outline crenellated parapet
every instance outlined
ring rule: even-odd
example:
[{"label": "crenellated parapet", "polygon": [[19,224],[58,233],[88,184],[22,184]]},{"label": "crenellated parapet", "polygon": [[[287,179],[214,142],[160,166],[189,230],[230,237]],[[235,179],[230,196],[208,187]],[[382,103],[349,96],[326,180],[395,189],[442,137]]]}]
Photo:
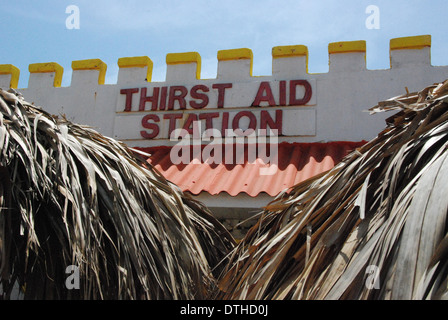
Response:
[{"label": "crenellated parapet", "polygon": [[[430,53],[431,35],[425,35],[390,39],[390,69],[400,68],[417,64],[431,65]],[[328,44],[329,64],[329,72],[349,72],[366,70],[366,40],[354,41],[336,42]],[[272,47],[272,77],[296,76],[308,74],[308,48],[303,45],[292,45]],[[221,50],[217,54],[218,65],[216,80],[245,80],[253,78],[253,54],[251,49],[246,48]],[[166,57],[166,82],[184,82],[201,80],[201,55],[197,52],[185,52],[183,53],[169,53]],[[118,58],[118,64],[119,68],[117,84],[144,82],[151,82],[153,66],[152,60],[148,56]],[[99,59],[72,61],[72,74],[71,85],[83,85],[104,84],[107,69],[107,65]],[[29,69],[30,75],[28,87],[36,86],[45,86],[60,87],[64,69],[55,62],[30,64]],[[17,88],[20,72],[18,68],[9,64],[1,64],[0,69],[0,86]]]},{"label": "crenellated parapet", "polygon": [[17,88],[19,80],[20,72],[20,70],[16,67],[10,64],[1,64],[0,67],[0,78],[2,82],[0,84],[2,86],[8,88],[8,87],[13,88]]},{"label": "crenellated parapet", "polygon": [[273,76],[286,76],[290,75],[294,76],[294,73],[304,74],[308,74],[308,48],[303,45],[292,45],[290,46],[279,46],[272,48],[272,72]]},{"label": "crenellated parapet", "polygon": [[[101,59],[78,60],[71,63],[72,72],[70,85],[61,88],[63,68],[56,62],[30,64],[28,86],[20,90],[28,100],[48,108],[55,114],[64,114],[69,118],[98,128],[103,134],[127,141],[133,145],[170,144],[166,141],[173,128],[188,127],[196,119],[213,128],[226,128],[235,123],[259,126],[270,125],[281,129],[282,141],[302,141],[306,142],[340,140],[366,140],[382,129],[384,120],[381,116],[372,121],[364,111],[382,99],[401,94],[407,90],[411,91],[448,78],[448,66],[431,66],[431,35],[424,35],[391,39],[389,48],[390,58],[390,69],[370,70],[366,68],[366,41],[360,40],[329,43],[328,48],[329,71],[325,73],[308,73],[308,48],[303,45],[277,46],[272,48],[272,74],[259,76],[253,74],[253,52],[249,47],[217,51],[217,73],[214,79],[201,79],[201,55],[197,52],[170,53],[166,55],[166,76],[164,81],[152,82],[153,62],[148,56],[126,57],[119,58],[117,62],[119,69],[116,84],[105,84],[107,66]],[[0,64],[0,87],[17,88],[21,70],[10,64]]]},{"label": "crenellated parapet", "polygon": [[49,86],[56,87],[60,87],[61,85],[63,73],[63,67],[58,64],[59,63],[53,62],[47,63],[38,63],[30,64],[29,67],[30,76],[28,84],[29,87],[35,87],[44,86],[51,87]]},{"label": "crenellated parapet", "polygon": [[119,70],[120,70],[117,81],[118,84],[123,84],[139,82],[145,81],[150,83],[152,78],[153,62],[149,57],[145,56],[140,56],[138,57],[131,57],[119,58],[118,61]]},{"label": "crenellated parapet", "polygon": [[104,62],[99,59],[90,59],[86,60],[81,60],[73,61],[71,65],[73,71],[72,76],[72,80],[71,85],[87,86],[97,85],[95,84],[102,85],[105,83],[105,78],[106,74],[107,66]]}]

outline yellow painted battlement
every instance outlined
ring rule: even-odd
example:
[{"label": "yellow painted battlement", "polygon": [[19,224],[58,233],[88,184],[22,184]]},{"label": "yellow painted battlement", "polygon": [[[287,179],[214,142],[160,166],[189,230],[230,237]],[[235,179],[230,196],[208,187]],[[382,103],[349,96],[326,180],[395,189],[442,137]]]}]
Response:
[{"label": "yellow painted battlement", "polygon": [[196,79],[200,79],[201,67],[201,56],[196,52],[185,52],[183,53],[170,53],[166,55],[166,64],[169,65],[176,65],[183,64],[196,63]]},{"label": "yellow painted battlement", "polygon": [[[425,35],[390,39],[389,53],[391,58],[390,65],[392,69],[417,64],[430,64],[431,35]],[[362,40],[352,41],[333,42],[328,45],[328,50],[330,66],[330,71],[337,72],[353,72],[366,69],[366,41]],[[239,77],[252,77],[253,61],[253,51],[248,48],[219,50],[217,54],[218,66],[218,73],[217,78],[233,79],[238,80]],[[273,72],[278,76],[285,74],[291,75],[295,72],[308,74],[308,47],[304,45],[273,46],[272,51]],[[201,55],[197,52],[184,52],[166,54],[167,74],[171,75],[166,81],[176,82],[185,80],[190,81],[201,80]],[[151,82],[153,69],[153,62],[148,56],[138,56],[134,57],[122,57],[118,59],[119,74],[122,73],[122,83],[127,83],[143,81]],[[96,82],[102,86],[105,82],[107,66],[101,59],[89,59],[87,60],[76,60],[71,63],[72,70],[76,75],[78,83],[84,81],[85,76],[78,78],[82,72],[88,70],[98,70],[98,79],[90,79],[89,83]],[[32,75],[45,74],[49,73],[53,87],[60,87],[64,70],[56,61],[46,63],[34,63],[29,65],[29,71]],[[0,64],[0,86],[8,86],[14,88],[18,86],[20,71],[17,67],[10,64]],[[38,81],[43,81],[41,76]]]},{"label": "yellow painted battlement", "polygon": [[249,75],[252,76],[253,68],[253,53],[251,49],[247,48],[240,48],[238,49],[232,49],[222,50],[218,51],[217,56],[218,63],[219,62],[236,61],[241,60],[250,61],[249,68]]},{"label": "yellow painted battlement", "polygon": [[272,49],[272,56],[274,59],[279,58],[293,57],[302,56],[308,56],[308,49],[306,46],[302,45],[291,45],[289,46],[277,46],[273,48]]},{"label": "yellow painted battlement", "polygon": [[330,43],[328,47],[328,50],[329,54],[349,53],[354,52],[366,52],[366,41],[346,41],[342,42],[338,42]]},{"label": "yellow painted battlement", "polygon": [[17,88],[20,74],[20,70],[18,68],[11,64],[1,64],[0,67],[0,75],[5,75],[10,76],[9,87],[12,88]]},{"label": "yellow painted battlement", "polygon": [[107,66],[102,60],[98,59],[89,59],[85,60],[81,60],[73,61],[71,66],[72,66],[73,71],[82,70],[98,70],[99,72],[98,80],[98,84],[104,84],[107,67]]},{"label": "yellow painted battlement", "polygon": [[395,38],[390,40],[390,50],[412,49],[421,49],[427,47],[431,47],[431,36],[429,35],[424,35],[420,36],[415,36],[409,37]]},{"label": "yellow painted battlement", "polygon": [[145,67],[150,67],[152,70],[153,64],[152,60],[149,57],[145,56],[141,56],[139,57],[129,57],[119,58],[117,63],[120,68]]},{"label": "yellow painted battlement", "polygon": [[121,68],[147,68],[146,77],[146,81],[150,82],[152,77],[153,66],[153,62],[149,57],[145,56],[139,56],[137,57],[127,57],[119,58],[117,63],[120,69]]},{"label": "yellow painted battlement", "polygon": [[53,62],[50,62],[46,63],[38,63],[30,64],[29,67],[29,71],[31,74],[36,73],[34,74],[45,73],[54,73],[54,79],[53,86],[55,87],[59,87],[61,86],[63,71],[63,67],[58,64],[59,63]]},{"label": "yellow painted battlement", "polygon": [[218,51],[217,57],[218,61],[238,60],[241,59],[253,59],[253,53],[251,49],[245,48],[242,48],[238,49],[232,49],[222,50]]},{"label": "yellow painted battlement", "polygon": [[193,63],[197,63],[200,64],[201,62],[201,56],[196,52],[185,52],[183,53],[171,53],[167,54],[166,59],[166,63],[170,65],[177,64]]}]

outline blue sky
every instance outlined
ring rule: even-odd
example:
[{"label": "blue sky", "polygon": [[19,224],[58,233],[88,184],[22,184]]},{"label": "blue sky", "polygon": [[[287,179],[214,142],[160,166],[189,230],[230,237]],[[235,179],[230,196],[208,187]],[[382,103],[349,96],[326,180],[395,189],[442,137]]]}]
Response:
[{"label": "blue sky", "polygon": [[[157,1],[129,0],[125,1],[109,0],[28,1],[22,0],[8,1],[0,0],[0,29],[2,33],[2,48],[0,52],[0,64],[13,64],[21,70],[19,88],[27,87],[29,74],[27,65],[38,62],[58,62],[64,69],[62,86],[70,86],[71,74],[71,62],[75,60],[99,58],[108,65],[106,83],[116,83],[118,70],[117,61],[120,57],[149,56],[154,63],[152,81],[164,81],[166,69],[165,58],[167,53],[197,51],[202,57],[201,79],[216,78],[217,66],[217,50],[249,47],[254,53],[253,75],[268,75],[272,74],[271,53],[272,47],[280,45],[307,45],[309,52],[309,73],[328,72],[328,43],[340,41],[367,40],[367,68],[372,69],[389,69],[389,42],[391,38],[428,34],[432,35],[432,65],[448,65],[448,40],[446,10],[448,4],[446,0],[423,1],[419,0],[376,1],[372,0],[317,0],[313,1],[291,0],[171,0]],[[66,7],[73,4],[79,8],[80,29],[66,29]],[[364,23],[369,16],[365,9],[371,4],[379,8],[379,29],[368,29]]]}]

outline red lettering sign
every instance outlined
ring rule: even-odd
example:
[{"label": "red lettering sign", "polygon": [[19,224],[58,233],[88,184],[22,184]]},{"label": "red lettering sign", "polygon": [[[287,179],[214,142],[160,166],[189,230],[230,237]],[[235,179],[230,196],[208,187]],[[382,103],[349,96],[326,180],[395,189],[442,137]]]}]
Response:
[{"label": "red lettering sign", "polygon": [[[306,80],[291,80],[290,83],[290,90],[289,105],[304,105],[309,102],[312,96],[312,89],[310,83]],[[304,98],[298,99],[296,97],[296,89],[299,85],[304,87],[305,89],[305,93],[303,97]]]},{"label": "red lettering sign", "polygon": [[190,113],[188,117],[183,126],[183,129],[187,130],[189,134],[193,134],[193,123],[197,121],[198,121],[198,116],[194,113]]},{"label": "red lettering sign", "polygon": [[[190,88],[181,85],[171,86],[132,88],[121,89],[120,94],[124,95],[124,112],[141,111],[150,111],[155,112],[143,116],[141,120],[142,129],[139,134],[146,139],[154,139],[160,135],[160,121],[167,120],[168,136],[166,138],[166,130],[163,134],[165,139],[169,137],[174,129],[179,128],[178,120],[186,117],[183,112],[177,112],[157,114],[157,111],[178,110],[202,110],[210,105],[210,90],[215,89],[212,95],[215,105],[210,108],[225,108],[226,92],[233,87],[233,83],[216,83],[211,85],[201,84],[194,85]],[[300,79],[298,80],[261,81],[251,104],[249,99],[247,106],[261,108],[262,110],[254,112],[247,110],[240,110],[234,113],[224,112],[210,112],[188,113],[185,122],[180,126],[192,135],[194,123],[198,121],[205,125],[205,130],[212,129],[220,129],[222,136],[226,135],[226,129],[230,128],[234,130],[241,129],[243,118],[248,124],[248,129],[277,130],[277,135],[282,135],[283,123],[283,109],[277,108],[269,112],[263,107],[284,106],[301,106],[309,103],[313,95],[312,87],[309,81]],[[138,94],[138,110],[131,110],[136,107],[137,101],[133,101],[134,94]],[[231,107],[245,107],[240,103],[235,104],[234,100]],[[233,100],[245,91],[241,91],[232,96]],[[275,81],[279,83],[274,86]]]},{"label": "red lettering sign", "polygon": [[186,109],[186,105],[185,96],[187,95],[188,91],[186,87],[182,86],[171,86],[169,92],[168,106],[168,110],[173,110],[175,102],[177,101],[179,106],[179,109]]},{"label": "red lettering sign", "polygon": [[199,114],[199,119],[201,120],[205,120],[206,124],[206,130],[209,129],[213,129],[213,118],[217,118],[219,117],[219,113],[218,112],[214,112],[212,113],[203,113]]},{"label": "red lettering sign", "polygon": [[[208,106],[210,100],[209,95],[210,89],[206,84],[193,85],[190,90],[183,86],[169,86],[146,88],[148,87],[120,89],[120,94],[125,95],[124,112],[132,112],[133,94],[140,92],[140,98],[138,106],[138,111],[142,111],[149,110],[153,111],[174,110],[184,110],[188,108],[197,109],[202,109]],[[306,80],[289,80],[289,96],[287,97],[287,80],[281,80],[278,86],[278,104],[276,100],[270,81],[261,81],[253,102],[249,105],[253,107],[268,106],[295,106],[306,105],[311,99],[313,94],[311,84]],[[217,97],[216,108],[224,108],[226,90],[233,87],[233,83],[217,83],[210,86],[218,91]],[[304,89],[304,95],[301,97],[297,97],[297,87],[301,85]]]},{"label": "red lettering sign", "polygon": [[182,118],[182,114],[180,113],[175,113],[173,114],[164,114],[163,119],[169,119],[169,123],[168,136],[169,137],[174,129],[176,129],[176,120]]},{"label": "red lettering sign", "polygon": [[147,96],[147,88],[145,87],[141,89],[140,96],[139,111],[144,111],[146,102],[151,102],[151,110],[157,110],[158,106],[159,94],[159,88],[154,86],[153,91],[153,95],[151,96]]},{"label": "red lettering sign", "polygon": [[276,129],[277,131],[277,135],[282,135],[282,127],[283,123],[282,121],[283,117],[282,110],[276,110],[275,115],[275,121],[273,120],[268,111],[264,110],[261,111],[260,120],[260,129],[264,129],[267,130],[269,125],[270,130],[271,129]]},{"label": "red lettering sign", "polygon": [[219,84],[213,84],[212,87],[214,89],[218,89],[218,97],[217,108],[223,108],[224,106],[225,93],[225,89],[230,88],[232,88],[232,84],[230,83],[221,83]]},{"label": "red lettering sign", "polygon": [[254,100],[252,104],[252,106],[257,107],[259,107],[261,102],[266,101],[264,102],[268,102],[269,106],[275,106],[276,104],[269,82],[265,81],[261,82],[258,91]]},{"label": "red lettering sign", "polygon": [[190,94],[190,96],[194,99],[200,99],[203,101],[200,103],[195,102],[197,101],[190,101],[190,106],[195,109],[199,109],[203,108],[208,105],[209,100],[208,95],[207,95],[203,93],[198,93],[198,89],[204,92],[208,92],[209,90],[208,86],[202,85],[196,85],[191,89]]},{"label": "red lettering sign", "polygon": [[252,112],[248,111],[241,111],[237,113],[233,119],[232,124],[232,128],[233,130],[240,129],[240,127],[239,123],[241,118],[244,117],[248,117],[249,119],[249,124],[248,129],[252,129],[255,130],[256,128],[256,123],[257,123],[255,115]]},{"label": "red lettering sign", "polygon": [[132,94],[136,93],[140,90],[137,88],[133,88],[129,89],[122,89],[120,90],[120,94],[126,94],[125,107],[124,111],[127,112],[131,111],[132,105]]},{"label": "red lettering sign", "polygon": [[155,123],[148,122],[151,120],[155,122],[159,122],[160,120],[158,116],[153,114],[147,114],[149,115],[145,115],[142,119],[142,125],[144,128],[152,130],[152,132],[148,133],[148,132],[144,130],[140,131],[141,136],[146,139],[151,139],[156,137],[159,133],[159,126]]}]

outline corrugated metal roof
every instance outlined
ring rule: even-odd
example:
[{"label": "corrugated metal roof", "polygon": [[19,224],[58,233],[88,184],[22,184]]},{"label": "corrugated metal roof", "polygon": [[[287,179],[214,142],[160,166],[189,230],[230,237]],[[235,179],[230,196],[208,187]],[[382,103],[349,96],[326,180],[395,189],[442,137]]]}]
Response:
[{"label": "corrugated metal roof", "polygon": [[[233,150],[222,150],[223,154],[228,156],[230,151],[239,156],[238,159],[233,159],[234,164],[228,164],[229,160],[211,164],[196,159],[187,163],[173,164],[170,155],[172,147],[160,147],[138,148],[143,151],[151,154],[148,161],[168,179],[177,185],[183,190],[196,194],[204,191],[214,195],[225,192],[234,197],[243,192],[253,197],[262,192],[275,196],[284,190],[315,175],[331,169],[349,153],[356,148],[361,146],[366,142],[347,142],[310,143],[278,143],[278,170],[271,169],[273,174],[267,175],[260,174],[260,168],[270,168],[270,164],[265,164],[259,157],[252,164],[248,158],[250,150],[248,145],[244,145],[244,153],[236,151],[236,146],[232,145]],[[204,155],[203,151],[206,146],[202,145],[200,154]],[[193,155],[193,149],[189,150]]]}]

